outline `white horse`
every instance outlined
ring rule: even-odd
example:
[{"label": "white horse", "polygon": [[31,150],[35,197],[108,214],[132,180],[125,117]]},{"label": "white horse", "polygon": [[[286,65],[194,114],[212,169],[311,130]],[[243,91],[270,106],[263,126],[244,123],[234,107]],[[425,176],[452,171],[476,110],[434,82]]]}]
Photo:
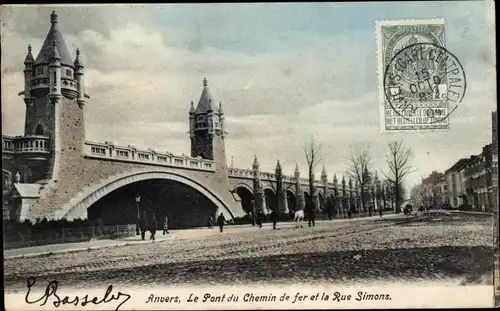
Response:
[{"label": "white horse", "polygon": [[300,224],[301,229],[303,227],[304,211],[302,210],[297,210],[299,211],[295,211],[294,218],[294,222],[296,222],[295,228],[298,228]]}]

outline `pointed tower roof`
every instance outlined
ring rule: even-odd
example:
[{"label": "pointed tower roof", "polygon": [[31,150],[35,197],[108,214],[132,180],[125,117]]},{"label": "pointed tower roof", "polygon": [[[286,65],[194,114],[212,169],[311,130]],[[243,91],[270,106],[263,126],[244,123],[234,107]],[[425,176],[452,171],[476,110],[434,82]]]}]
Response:
[{"label": "pointed tower roof", "polygon": [[253,165],[255,166],[259,166],[259,163],[256,155],[255,153]]},{"label": "pointed tower roof", "polygon": [[219,102],[219,109],[218,107],[219,114],[223,114],[224,112],[223,111],[222,104],[223,103]]},{"label": "pointed tower roof", "polygon": [[32,50],[32,49],[31,45],[28,45],[28,52],[25,59],[24,64],[27,65],[25,64],[30,64],[34,63],[34,59],[31,52]]},{"label": "pointed tower roof", "polygon": [[83,63],[80,59],[80,51],[78,47],[76,50],[76,57],[74,62],[74,66],[77,67],[83,67]]},{"label": "pointed tower roof", "polygon": [[327,176],[326,169],[324,165],[323,166],[321,176],[323,177]]},{"label": "pointed tower roof", "polygon": [[192,114],[196,113],[195,112],[194,105],[193,101],[191,101],[191,105],[189,113]]},{"label": "pointed tower roof", "polygon": [[57,42],[54,40],[52,43],[52,51],[50,57],[50,59],[61,59],[60,53],[58,51],[57,46]]},{"label": "pointed tower roof", "polygon": [[208,88],[208,83],[206,78],[204,78],[203,83],[203,88],[202,93],[200,99],[196,108],[196,114],[206,113],[211,110],[212,111],[217,111],[216,102],[213,98]]},{"label": "pointed tower roof", "polygon": [[60,54],[61,63],[68,66],[73,67],[73,62],[62,35],[58,26],[57,15],[54,10],[51,15],[51,27],[49,31],[37,57],[35,61],[35,65],[49,63],[49,60],[52,55],[53,45],[54,40],[57,46],[58,53]]},{"label": "pointed tower roof", "polygon": [[333,179],[334,183],[337,183],[337,177],[335,173]]},{"label": "pointed tower roof", "polygon": [[276,170],[281,170],[281,166],[278,158],[276,166]]},{"label": "pointed tower roof", "polygon": [[295,173],[299,173],[300,172],[299,169],[298,164],[296,164]]}]

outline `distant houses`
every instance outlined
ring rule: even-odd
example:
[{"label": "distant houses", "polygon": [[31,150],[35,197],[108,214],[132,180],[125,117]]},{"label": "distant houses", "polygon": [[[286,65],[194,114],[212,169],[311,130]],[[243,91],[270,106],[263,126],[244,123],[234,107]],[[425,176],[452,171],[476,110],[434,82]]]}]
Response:
[{"label": "distant houses", "polygon": [[497,131],[497,112],[492,112],[492,143],[483,147],[481,153],[457,160],[452,166],[443,173],[433,171],[427,178],[423,178],[420,184],[414,187],[411,191],[411,200],[415,207],[471,210],[482,211],[492,211],[498,208],[498,154]]}]

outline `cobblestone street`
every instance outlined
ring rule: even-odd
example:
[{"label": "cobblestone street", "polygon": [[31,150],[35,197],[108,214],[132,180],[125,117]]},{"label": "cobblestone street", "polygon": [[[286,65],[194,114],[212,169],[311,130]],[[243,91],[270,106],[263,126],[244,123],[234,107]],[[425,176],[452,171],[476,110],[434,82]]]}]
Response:
[{"label": "cobblestone street", "polygon": [[75,287],[140,285],[144,286],[192,284],[243,284],[251,282],[275,283],[308,282],[349,283],[371,281],[397,281],[452,280],[458,284],[492,284],[493,259],[492,244],[492,217],[473,215],[444,215],[440,214],[407,218],[403,216],[318,222],[314,228],[307,227],[296,229],[292,223],[279,223],[279,230],[274,231],[269,224],[260,229],[256,227],[229,227],[220,235],[218,228],[210,229],[183,230],[182,237],[147,243],[69,253],[63,253],[27,258],[6,258],[4,262],[5,279],[4,288],[7,293],[26,289],[26,278],[36,275],[38,287],[56,278],[61,285]]}]

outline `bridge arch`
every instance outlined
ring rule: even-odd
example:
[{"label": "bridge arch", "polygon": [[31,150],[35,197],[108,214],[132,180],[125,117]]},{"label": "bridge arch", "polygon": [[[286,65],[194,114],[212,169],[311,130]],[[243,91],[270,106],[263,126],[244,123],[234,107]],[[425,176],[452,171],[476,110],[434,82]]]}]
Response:
[{"label": "bridge arch", "polygon": [[114,191],[120,188],[137,182],[155,179],[160,179],[173,181],[181,183],[190,187],[197,191],[207,198],[218,208],[219,212],[222,212],[233,219],[235,217],[229,208],[217,194],[195,179],[178,172],[172,172],[152,170],[146,171],[135,171],[112,176],[98,184],[93,185],[82,192],[68,203],[56,214],[56,218],[65,218],[69,220],[78,218],[87,219],[87,209],[99,200]]},{"label": "bridge arch", "polygon": [[244,183],[239,183],[234,187],[233,192],[236,192],[241,199],[241,206],[244,212],[247,214],[251,213],[253,210],[252,202],[254,199],[254,195],[253,190],[248,184]]},{"label": "bridge arch", "polygon": [[297,199],[295,194],[293,190],[289,189],[286,190],[286,195],[287,203],[289,211],[294,212],[296,207],[296,201]]},{"label": "bridge arch", "polygon": [[267,187],[263,189],[266,201],[266,205],[269,211],[277,210],[277,196],[274,190],[275,189],[269,188],[271,187]]}]

